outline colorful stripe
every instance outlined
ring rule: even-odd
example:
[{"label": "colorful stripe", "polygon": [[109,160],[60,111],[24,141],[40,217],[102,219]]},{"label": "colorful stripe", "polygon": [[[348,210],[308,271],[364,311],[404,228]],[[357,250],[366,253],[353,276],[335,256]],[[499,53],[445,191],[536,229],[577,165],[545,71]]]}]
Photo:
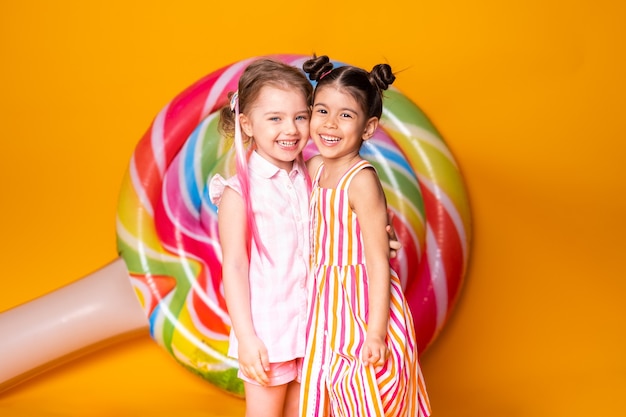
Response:
[{"label": "colorful stripe", "polygon": [[311,242],[322,242],[313,246],[311,267],[315,278],[309,325],[309,336],[303,370],[301,416],[316,417],[331,415],[389,416],[430,416],[426,390],[419,365],[414,323],[398,277],[392,273],[390,287],[389,329],[387,339],[390,355],[384,366],[376,372],[372,366],[364,366],[360,357],[367,330],[367,317],[369,309],[368,282],[359,223],[348,202],[348,190],[350,182],[359,171],[372,165],[366,161],[359,161],[343,176],[336,189],[320,188],[318,183],[322,168],[316,173],[311,202]]}]

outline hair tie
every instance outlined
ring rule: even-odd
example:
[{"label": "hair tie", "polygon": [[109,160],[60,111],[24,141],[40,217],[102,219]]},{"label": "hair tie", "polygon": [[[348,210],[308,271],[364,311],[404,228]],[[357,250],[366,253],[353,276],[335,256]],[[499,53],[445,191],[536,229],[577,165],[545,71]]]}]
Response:
[{"label": "hair tie", "polygon": [[319,79],[320,80],[321,80],[333,70],[335,68],[331,68],[331,69],[323,73],[322,74]]},{"label": "hair tie", "polygon": [[231,97],[230,104],[230,110],[234,112],[237,104],[238,104],[238,91],[239,90],[235,91]]}]

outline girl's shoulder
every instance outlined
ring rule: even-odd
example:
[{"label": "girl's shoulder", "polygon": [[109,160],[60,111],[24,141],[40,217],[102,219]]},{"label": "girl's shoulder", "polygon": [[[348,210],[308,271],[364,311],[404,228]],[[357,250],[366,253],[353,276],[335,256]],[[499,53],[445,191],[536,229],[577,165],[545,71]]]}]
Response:
[{"label": "girl's shoulder", "polygon": [[346,175],[345,181],[345,187],[349,190],[351,194],[369,193],[380,190],[382,187],[377,173],[373,165],[367,161],[363,160],[353,166]]},{"label": "girl's shoulder", "polygon": [[241,188],[238,179],[236,175],[230,177],[226,179],[219,174],[215,174],[209,181],[208,186],[209,196],[211,201],[214,205],[219,206],[224,192],[226,188],[231,188],[239,194],[241,194]]},{"label": "girl's shoulder", "polygon": [[312,179],[314,178],[317,171],[322,164],[323,160],[321,156],[321,155],[318,154],[313,156],[305,162],[309,175]]},{"label": "girl's shoulder", "polygon": [[372,165],[368,163],[364,163],[355,169],[347,186],[347,192],[350,205],[353,210],[358,213],[367,213],[367,218],[376,213],[386,212],[386,199],[382,185],[377,173]]},{"label": "girl's shoulder", "polygon": [[354,163],[348,170],[344,172],[340,180],[340,182],[344,184],[345,187],[349,186],[355,179],[360,178],[368,178],[378,180],[378,176],[374,167],[370,162],[364,159],[360,159],[360,160]]}]

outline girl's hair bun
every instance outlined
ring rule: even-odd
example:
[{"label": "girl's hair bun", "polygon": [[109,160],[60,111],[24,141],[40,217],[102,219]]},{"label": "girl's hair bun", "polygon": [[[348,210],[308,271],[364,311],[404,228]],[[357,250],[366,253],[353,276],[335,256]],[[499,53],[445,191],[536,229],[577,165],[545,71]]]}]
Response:
[{"label": "girl's hair bun", "polygon": [[333,64],[328,57],[329,56],[323,55],[318,57],[314,55],[310,60],[305,61],[302,67],[305,73],[307,73],[310,80],[314,81],[318,81],[327,73],[333,69]]},{"label": "girl's hair bun", "polygon": [[387,90],[389,86],[394,82],[396,78],[392,71],[390,65],[386,64],[379,64],[374,67],[370,73],[370,81],[380,89],[383,90]]}]

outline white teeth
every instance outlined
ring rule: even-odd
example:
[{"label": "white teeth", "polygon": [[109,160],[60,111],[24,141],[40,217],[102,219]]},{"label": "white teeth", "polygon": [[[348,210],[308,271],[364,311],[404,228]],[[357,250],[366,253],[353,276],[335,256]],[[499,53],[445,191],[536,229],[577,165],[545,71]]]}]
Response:
[{"label": "white teeth", "polygon": [[295,146],[297,142],[298,141],[278,141],[278,144],[282,146]]},{"label": "white teeth", "polygon": [[337,137],[328,136],[322,135],[319,136],[325,141],[328,142],[339,142],[341,139]]}]

